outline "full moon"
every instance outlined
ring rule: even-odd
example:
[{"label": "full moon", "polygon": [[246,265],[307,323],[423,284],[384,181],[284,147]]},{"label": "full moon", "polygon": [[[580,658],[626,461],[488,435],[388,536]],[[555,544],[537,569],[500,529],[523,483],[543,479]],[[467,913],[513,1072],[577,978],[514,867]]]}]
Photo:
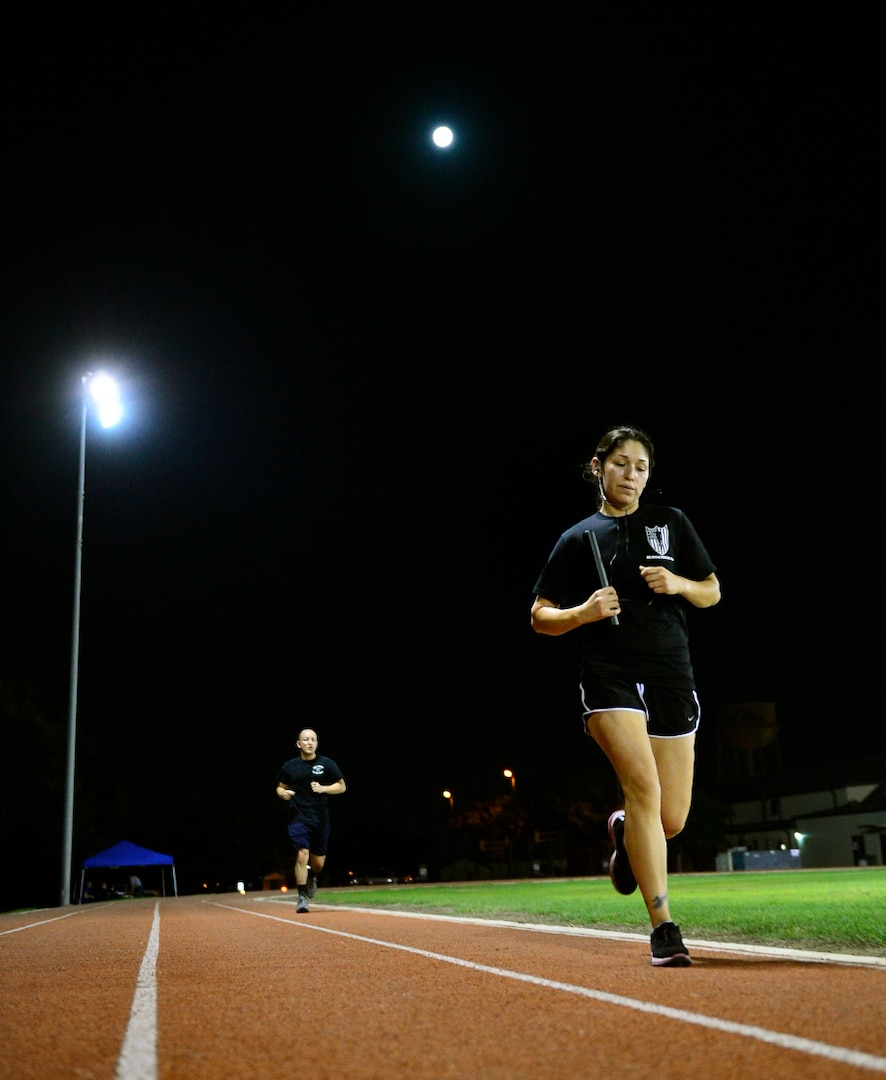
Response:
[{"label": "full moon", "polygon": [[434,144],[441,148],[447,148],[453,141],[454,136],[452,130],[448,127],[442,126],[435,129],[432,136]]}]

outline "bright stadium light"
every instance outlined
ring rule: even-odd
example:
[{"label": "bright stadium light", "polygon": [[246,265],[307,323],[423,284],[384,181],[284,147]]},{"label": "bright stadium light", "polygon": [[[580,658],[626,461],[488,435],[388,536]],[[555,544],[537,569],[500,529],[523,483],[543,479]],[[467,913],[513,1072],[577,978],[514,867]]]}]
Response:
[{"label": "bright stadium light", "polygon": [[454,140],[454,134],[451,128],[447,126],[438,126],[433,132],[432,137],[434,144],[441,149],[445,149],[451,146]]},{"label": "bright stadium light", "polygon": [[80,608],[85,478],[86,427],[90,403],[95,406],[96,414],[103,428],[113,427],[122,417],[122,407],[118,388],[111,377],[101,372],[85,374],[83,378],[78,484],[74,598],[66,778],[60,906],[67,906],[71,901],[71,886],[73,835],[73,813],[80,628]]},{"label": "bright stadium light", "polygon": [[84,378],[84,385],[95,404],[99,421],[105,429],[115,426],[122,417],[122,405],[118,386],[112,378],[103,372],[98,372],[93,376]]}]

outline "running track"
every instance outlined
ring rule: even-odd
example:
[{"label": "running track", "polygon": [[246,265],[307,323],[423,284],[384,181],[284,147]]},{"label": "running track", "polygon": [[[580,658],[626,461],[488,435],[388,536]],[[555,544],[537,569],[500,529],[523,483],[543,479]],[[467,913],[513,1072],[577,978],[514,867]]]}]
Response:
[{"label": "running track", "polygon": [[832,1080],[886,1076],[886,960],[707,944],[687,938],[695,963],[688,969],[652,969],[645,936],[323,906],[321,893],[308,915],[296,915],[291,898],[268,892],[113,902],[0,916],[0,1078],[81,1080],[246,1080],[279,1076],[368,1079],[452,1077],[509,1080],[599,1077],[698,1080],[813,1078]]}]

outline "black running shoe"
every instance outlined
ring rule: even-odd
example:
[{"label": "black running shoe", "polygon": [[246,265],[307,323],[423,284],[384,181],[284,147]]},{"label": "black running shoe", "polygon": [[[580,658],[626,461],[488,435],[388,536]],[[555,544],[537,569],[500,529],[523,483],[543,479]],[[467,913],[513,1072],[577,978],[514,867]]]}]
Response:
[{"label": "black running shoe", "polygon": [[608,833],[614,848],[609,864],[609,874],[613,885],[617,892],[623,895],[631,895],[637,888],[637,883],[633,873],[623,841],[625,814],[624,810],[616,810],[610,816],[608,822]]},{"label": "black running shoe", "polygon": [[307,898],[303,895],[300,895],[298,899],[296,910],[297,913],[309,913],[309,907],[307,902]]},{"label": "black running shoe", "polygon": [[688,952],[682,940],[679,927],[669,920],[661,924],[652,931],[651,938],[651,963],[655,966],[673,966],[678,967],[689,966],[692,962]]},{"label": "black running shoe", "polygon": [[306,895],[308,899],[313,899],[316,895],[318,884],[316,875],[310,872],[306,886]]}]

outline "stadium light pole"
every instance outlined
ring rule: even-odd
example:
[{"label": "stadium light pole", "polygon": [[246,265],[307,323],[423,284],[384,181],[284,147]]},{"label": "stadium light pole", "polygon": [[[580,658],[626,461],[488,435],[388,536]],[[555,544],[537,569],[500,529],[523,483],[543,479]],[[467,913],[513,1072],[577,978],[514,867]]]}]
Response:
[{"label": "stadium light pole", "polygon": [[85,480],[86,431],[90,400],[95,404],[100,423],[105,429],[114,426],[123,414],[118,388],[111,377],[102,372],[90,373],[83,376],[78,482],[73,621],[70,685],[63,844],[61,875],[60,906],[67,906],[71,901],[74,784],[79,663],[80,613]]}]

